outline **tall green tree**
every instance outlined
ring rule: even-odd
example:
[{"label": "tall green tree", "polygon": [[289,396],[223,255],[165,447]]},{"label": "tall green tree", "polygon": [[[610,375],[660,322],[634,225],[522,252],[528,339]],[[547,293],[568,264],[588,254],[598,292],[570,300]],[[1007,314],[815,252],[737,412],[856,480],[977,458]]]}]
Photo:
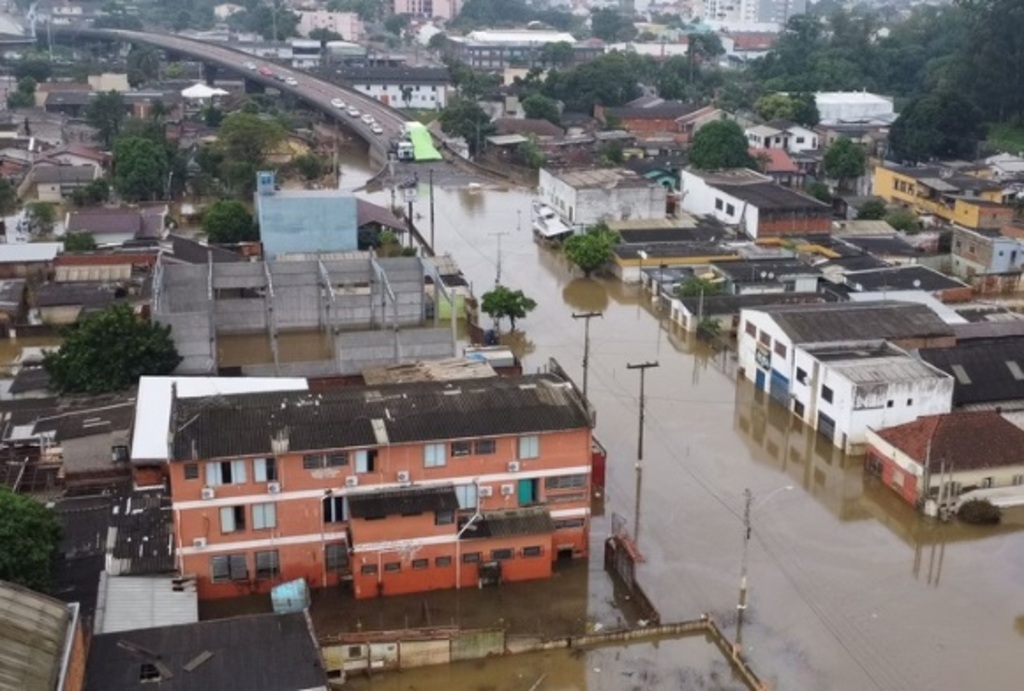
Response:
[{"label": "tall green tree", "polygon": [[63,235],[64,252],[85,252],[95,250],[97,246],[93,235],[83,232],[70,232]]},{"label": "tall green tree", "polygon": [[61,527],[52,509],[48,508],[41,502],[30,497],[15,493],[5,487],[0,486],[0,580],[12,582],[39,592],[48,592],[52,583],[54,557],[61,535]]},{"label": "tall green tree", "polygon": [[202,228],[209,242],[219,244],[231,244],[259,240],[252,216],[248,209],[242,202],[232,199],[222,199],[215,202],[204,211],[202,219]]},{"label": "tall green tree", "polygon": [[531,118],[547,120],[556,125],[560,124],[561,115],[559,110],[558,103],[553,99],[538,93],[525,98],[521,103],[524,113],[527,118]]},{"label": "tall green tree", "polygon": [[117,304],[84,319],[76,329],[68,330],[59,349],[45,354],[43,364],[49,376],[51,389],[59,393],[77,393],[98,394],[125,390],[135,385],[141,375],[165,375],[171,373],[181,361],[170,334],[170,327],[161,325],[136,317],[129,305]]},{"label": "tall green tree", "polygon": [[615,9],[605,8],[591,11],[591,32],[595,37],[607,42],[612,43],[629,41],[636,37],[637,31],[631,20]]},{"label": "tall green tree", "polygon": [[983,140],[987,129],[980,109],[972,102],[958,93],[947,92],[922,97],[908,103],[891,127],[889,137],[890,157],[896,161],[918,162],[936,158],[963,158],[971,160],[977,156],[979,143]]},{"label": "tall green tree", "polygon": [[219,173],[221,181],[241,196],[248,196],[254,190],[256,173],[266,164],[267,157],[287,138],[287,132],[279,122],[253,114],[242,112],[235,112],[225,118],[218,132],[217,147],[222,157]]},{"label": "tall green tree", "polygon": [[305,181],[310,182],[318,180],[324,174],[324,162],[320,157],[313,153],[306,153],[296,157],[293,162],[296,168]]},{"label": "tall green tree", "polygon": [[116,141],[113,158],[114,188],[125,200],[132,202],[157,199],[164,196],[167,183],[168,165],[166,147],[147,138],[139,137],[122,137]]},{"label": "tall green tree", "polygon": [[522,290],[513,290],[503,285],[499,284],[492,289],[484,293],[481,302],[481,310],[497,321],[500,327],[501,318],[509,318],[511,331],[515,331],[517,320],[523,319],[536,308],[537,304],[534,300],[526,296]]},{"label": "tall green tree", "polygon": [[8,178],[0,177],[0,215],[9,215],[16,211],[18,204],[17,192],[15,187]]},{"label": "tall green tree", "polygon": [[563,251],[568,261],[582,271],[586,277],[590,277],[593,273],[602,269],[609,263],[614,255],[612,250],[620,240],[619,234],[612,230],[604,223],[599,223],[588,228],[584,233],[572,235],[563,244]]},{"label": "tall green tree", "polygon": [[963,89],[990,120],[999,122],[1024,121],[1024,33],[1024,4],[1016,0],[958,0],[958,4],[965,10],[968,29],[962,74],[965,78],[962,84]]},{"label": "tall green tree", "polygon": [[559,42],[547,43],[541,48],[540,56],[541,62],[549,67],[562,68],[571,64],[574,57],[574,49],[571,43],[560,41]]},{"label": "tall green tree", "polygon": [[848,182],[864,175],[866,166],[866,156],[862,147],[848,138],[840,136],[826,151],[823,158],[823,165],[826,175],[831,178],[837,180],[839,189],[845,189]]},{"label": "tall green tree", "polygon": [[451,136],[464,138],[472,155],[476,155],[482,147],[486,137],[490,136],[496,132],[496,128],[489,117],[477,103],[466,98],[459,98],[453,100],[442,111],[439,118],[443,132]]},{"label": "tall green tree", "polygon": [[692,143],[687,153],[690,165],[698,169],[708,170],[746,167],[750,168],[755,167],[756,163],[749,153],[749,144],[741,127],[735,122],[727,120],[719,120],[705,125],[694,135]]},{"label": "tall green tree", "polygon": [[160,52],[152,46],[133,46],[127,57],[127,74],[129,82],[133,87],[137,87],[148,82],[154,81],[158,78],[161,60]]},{"label": "tall green tree", "polygon": [[97,136],[102,146],[108,149],[112,148],[126,118],[126,111],[123,97],[119,92],[112,91],[99,94],[87,105],[85,112],[86,122],[97,130]]}]

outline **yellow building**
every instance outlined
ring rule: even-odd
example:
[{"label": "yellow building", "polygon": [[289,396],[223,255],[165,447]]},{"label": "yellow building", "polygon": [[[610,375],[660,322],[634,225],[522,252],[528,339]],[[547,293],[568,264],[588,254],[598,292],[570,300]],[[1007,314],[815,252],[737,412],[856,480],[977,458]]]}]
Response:
[{"label": "yellow building", "polygon": [[874,194],[889,203],[901,204],[911,208],[918,214],[934,216],[972,229],[998,227],[1013,219],[1013,209],[1006,204],[1003,185],[996,181],[961,173],[939,166],[923,167],[879,166],[875,168]]}]

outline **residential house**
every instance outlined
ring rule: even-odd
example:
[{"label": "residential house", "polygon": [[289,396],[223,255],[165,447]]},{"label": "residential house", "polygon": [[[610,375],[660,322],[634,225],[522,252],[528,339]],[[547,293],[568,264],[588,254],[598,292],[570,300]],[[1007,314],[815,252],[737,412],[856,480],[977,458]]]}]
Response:
[{"label": "residential house", "polygon": [[34,161],[39,165],[48,164],[66,166],[94,166],[102,171],[106,169],[110,161],[110,155],[97,149],[79,144],[69,144],[46,152]]},{"label": "residential house", "polygon": [[[925,246],[908,243],[906,236],[895,231],[885,221],[847,221],[840,223],[846,227],[834,235],[850,245],[881,260],[890,266],[921,265],[937,269],[948,265],[948,256],[930,250]],[[870,228],[874,223],[880,229],[878,233],[864,234],[866,228]]]},{"label": "residential house", "polygon": [[[796,347],[878,340],[890,341],[893,345],[907,349],[952,346],[956,341],[953,329],[925,305],[888,301],[854,303],[845,302],[808,305],[781,305],[742,310],[737,343],[737,356],[741,376],[754,382],[757,390],[766,391],[792,410],[790,397],[798,378],[796,359]],[[805,418],[814,420],[817,411],[810,411]]]},{"label": "residential house", "polygon": [[324,9],[300,9],[297,13],[299,21],[296,31],[302,37],[308,38],[311,31],[324,30],[338,34],[346,41],[356,42],[364,38],[365,31],[362,20],[356,12],[337,12]]},{"label": "residential house", "polygon": [[817,132],[786,120],[774,120],[766,123],[746,128],[745,133],[751,147],[759,149],[781,149],[790,153],[797,153],[817,150],[819,146],[819,138]]},{"label": "residential house", "polygon": [[453,86],[448,68],[420,67],[357,67],[351,66],[345,68],[342,76],[344,80],[352,89],[393,107],[422,110],[440,110],[446,107],[448,90]]},{"label": "residential house", "polygon": [[622,219],[649,219],[664,218],[666,214],[667,192],[665,187],[623,168],[598,168],[552,169],[545,167],[540,170],[538,184],[538,197],[559,215],[570,226],[587,226],[603,221]]},{"label": "residential house", "polygon": [[83,116],[88,105],[92,100],[93,96],[91,89],[70,89],[61,82],[62,89],[44,92],[45,98],[42,106],[46,113],[58,114],[72,118],[79,118]]},{"label": "residential house", "polygon": [[935,508],[926,506],[927,502],[946,503],[975,496],[990,498],[997,502],[998,488],[1013,487],[1019,492],[1024,482],[1024,431],[997,411],[978,411],[931,415],[886,429],[873,429],[868,434],[868,447],[865,463],[867,471],[876,476],[909,504],[931,512]]},{"label": "residential house", "polygon": [[613,247],[612,270],[615,276],[624,283],[642,283],[645,267],[649,269],[657,267],[705,267],[712,262],[721,262],[740,259],[741,255],[738,249],[719,242],[703,241],[676,241],[639,244],[629,244],[621,243]]},{"label": "residential house", "polygon": [[803,193],[777,184],[768,176],[746,169],[703,171],[686,169],[681,172],[682,209],[690,214],[711,216],[724,223],[738,226],[749,238],[757,240],[775,237],[800,237],[827,234],[831,231],[831,207]]},{"label": "residential house", "polygon": [[816,293],[822,273],[796,257],[782,259],[758,259],[711,264],[712,271],[722,279],[722,293],[729,295],[738,295],[793,292],[802,293]]},{"label": "residential house", "polygon": [[[357,598],[479,585],[480,579],[519,580],[550,575],[550,563],[560,557],[585,557],[588,551],[592,417],[573,384],[551,374],[518,378],[475,378],[472,382],[436,381],[312,392],[228,395],[172,400],[170,480],[182,572],[197,574],[200,598],[222,598],[267,591],[278,582],[302,578],[315,587],[336,585],[350,578]],[[252,435],[253,426],[266,430],[266,435]]]},{"label": "residential house", "polygon": [[55,93],[68,94],[76,91],[86,95],[82,97],[87,98],[87,94],[92,93],[92,87],[87,83],[81,83],[69,81],[49,81],[37,85],[34,97],[36,108],[44,108],[51,95]]},{"label": "residential house", "polygon": [[277,190],[275,182],[275,173],[268,171],[257,173],[258,179],[254,202],[265,257],[275,259],[285,254],[294,253],[339,252],[356,250],[358,245],[358,216],[356,198],[350,193],[337,190]]},{"label": "residential house", "polygon": [[12,335],[16,326],[24,322],[26,311],[26,279],[6,279],[0,281],[0,334],[7,336]]},{"label": "residential house", "polygon": [[93,282],[98,283],[119,283],[126,284],[134,282],[141,283],[147,277],[151,275],[157,259],[157,252],[153,250],[129,251],[108,251],[99,250],[90,252],[64,253],[55,258],[53,280],[57,283]]},{"label": "residential house", "polygon": [[772,32],[728,31],[721,34],[723,46],[726,50],[726,56],[739,62],[743,62],[766,56],[778,38],[778,34]]},{"label": "residential house", "polygon": [[[955,380],[953,399],[954,404],[958,409],[973,410],[997,409],[1010,410],[1024,410],[1024,339],[1021,335],[1011,336],[990,336],[986,337],[966,338],[961,336],[954,347],[943,347],[924,348],[918,352],[921,359],[950,374]],[[968,325],[982,328],[984,333],[992,333],[992,324],[981,323]]]},{"label": "residential house", "polygon": [[65,326],[77,323],[83,317],[102,310],[127,297],[127,290],[119,284],[82,282],[80,283],[45,283],[35,289],[32,303],[42,323],[51,326]]},{"label": "residential house", "polygon": [[1013,208],[1008,206],[1003,183],[957,172],[950,169],[936,166],[909,167],[887,164],[874,168],[874,194],[889,203],[901,204],[922,215],[931,215],[946,222],[974,229],[981,228],[996,228],[1013,221]]},{"label": "residential house", "polygon": [[758,164],[760,170],[778,184],[797,189],[802,189],[807,175],[800,169],[786,151],[781,148],[751,148],[748,153]]},{"label": "residential house", "polygon": [[[815,429],[848,454],[863,453],[870,429],[877,429],[910,422],[921,416],[945,413],[951,411],[954,383],[951,376],[884,341],[849,341],[840,343],[819,343],[796,346],[794,350],[794,375],[786,390],[782,390],[785,385],[773,369],[770,389],[772,397],[784,403],[800,421]],[[773,353],[761,343],[757,354],[760,359],[769,362]]]},{"label": "residential house", "polygon": [[12,689],[33,689],[61,691],[80,691],[84,688],[87,647],[78,605],[66,603],[7,581],[0,581],[0,648],[3,652],[2,678],[4,687]]},{"label": "residential house", "polygon": [[986,165],[992,173],[995,178],[1001,180],[1020,180],[1024,173],[1024,157],[1017,155],[1006,153],[1002,153],[989,157],[984,160]]},{"label": "residential house", "polygon": [[169,235],[172,245],[172,254],[175,261],[191,264],[201,264],[205,265],[212,262],[241,262],[247,260],[243,254],[221,246],[207,244],[191,238],[187,238],[173,233]]},{"label": "residential house", "polygon": [[97,94],[108,93],[112,91],[124,94],[132,90],[127,73],[104,73],[98,74],[92,74],[88,76],[88,83],[92,91]]},{"label": "residential house", "polygon": [[292,612],[241,616],[186,624],[98,634],[91,641],[85,691],[132,691],[152,687],[220,689],[243,688],[252,691],[326,691],[330,688],[318,641],[307,612]]},{"label": "residential house", "polygon": [[972,288],[963,282],[948,276],[930,267],[910,264],[906,265],[846,272],[843,278],[845,284],[850,290],[858,292],[871,292],[884,294],[889,291],[904,291],[917,290],[929,293],[943,302],[966,302],[973,298],[974,292]]},{"label": "residential house", "polygon": [[858,92],[819,92],[814,95],[821,123],[831,124],[844,123],[856,123],[878,121],[891,122],[896,118],[892,98],[862,91]]},{"label": "residential house", "polygon": [[36,163],[18,187],[18,196],[23,199],[34,199],[42,202],[60,204],[69,199],[75,191],[84,188],[100,176],[100,171],[95,165],[49,165]]},{"label": "residential house", "polygon": [[539,141],[563,136],[566,132],[561,127],[545,119],[531,118],[519,118],[506,117],[495,119],[494,124],[497,135],[521,135],[528,138],[534,135]]},{"label": "residential house", "polygon": [[31,278],[36,280],[46,277],[52,270],[54,261],[57,255],[63,248],[63,243],[43,243],[13,242],[0,243],[0,280],[14,278]]},{"label": "residential house", "polygon": [[119,246],[133,243],[134,241],[156,243],[166,235],[165,225],[168,209],[164,203],[136,208],[106,208],[73,210],[68,213],[65,219],[65,230],[70,233],[84,233],[92,236],[98,246]]},{"label": "residential house", "polygon": [[786,292],[784,293],[749,293],[683,297],[673,296],[669,302],[671,320],[690,333],[696,333],[701,322],[708,319],[714,320],[718,325],[721,334],[732,336],[737,334],[740,322],[740,315],[743,309],[759,308],[767,305],[812,304],[826,302],[828,298],[827,294],[816,292]]},{"label": "residential house", "polygon": [[890,121],[882,122],[850,123],[820,123],[814,130],[819,133],[820,149],[826,150],[842,137],[860,145],[868,155],[883,158],[887,152],[887,144],[890,125]]},{"label": "residential house", "polygon": [[1012,274],[1012,286],[1016,289],[1024,259],[1024,240],[1002,234],[1001,229],[980,229],[974,230],[954,225],[952,243],[952,268],[955,275],[986,289],[987,277],[992,274]]},{"label": "residential house", "polygon": [[620,107],[611,107],[595,106],[594,117],[606,126],[612,126],[626,131],[640,139],[648,139],[668,134],[676,144],[685,144],[691,141],[693,136],[703,125],[724,118],[724,113],[713,106],[703,106],[675,101],[667,101],[660,99],[639,99]]},{"label": "residential house", "polygon": [[418,17],[433,18],[445,20],[450,20],[456,17],[462,9],[463,0],[393,0],[393,10],[395,14],[403,14]]}]

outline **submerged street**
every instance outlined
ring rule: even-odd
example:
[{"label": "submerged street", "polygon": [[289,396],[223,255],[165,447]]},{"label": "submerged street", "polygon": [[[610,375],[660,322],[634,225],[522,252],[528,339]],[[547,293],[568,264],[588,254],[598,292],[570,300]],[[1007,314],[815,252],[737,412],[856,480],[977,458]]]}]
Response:
[{"label": "submerged street", "polygon": [[[495,281],[500,236],[502,283],[524,291],[539,304],[509,339],[520,351],[526,371],[537,371],[554,357],[580,382],[584,335],[582,321],[571,319],[573,311],[602,310],[605,317],[591,321],[590,397],[598,411],[596,435],[609,452],[606,512],[592,523],[591,581],[600,570],[602,541],[610,532],[613,513],[623,517],[630,532],[636,532],[638,372],[625,369],[628,362],[658,361],[659,368],[647,370],[647,419],[639,518],[639,547],[645,558],[639,578],[666,621],[685,620],[710,611],[736,638],[736,611],[743,544],[743,491],[753,491],[752,536],[749,546],[749,603],[740,637],[756,671],[776,689],[908,689],[1015,688],[1023,673],[1024,606],[1019,597],[1024,571],[1024,512],[1008,512],[998,528],[935,523],[920,517],[889,490],[864,477],[860,460],[847,458],[767,401],[757,401],[746,385],[737,385],[731,353],[711,353],[688,341],[640,299],[639,289],[610,279],[586,280],[573,276],[557,253],[534,244],[529,227],[530,192],[493,189],[452,189],[436,187],[436,251],[453,255],[479,296]],[[699,650],[688,663],[709,672],[697,643],[666,648],[649,659],[664,680],[687,650]],[[401,688],[480,688],[472,675],[455,682],[456,671],[426,673],[410,686],[408,674]],[[616,674],[613,684],[606,675],[580,674],[567,683],[542,688],[653,688]],[[425,236],[429,230],[428,193],[423,178],[414,210]],[[346,161],[342,187],[351,188],[368,167],[356,156]],[[531,667],[518,685],[487,688],[529,688],[543,666]],[[671,688],[722,688],[706,679],[679,682]],[[386,189],[367,198],[386,205],[391,194]],[[543,583],[535,585],[539,612],[544,609]],[[590,597],[588,608],[600,608],[604,599]],[[549,664],[561,670],[558,655]]]}]

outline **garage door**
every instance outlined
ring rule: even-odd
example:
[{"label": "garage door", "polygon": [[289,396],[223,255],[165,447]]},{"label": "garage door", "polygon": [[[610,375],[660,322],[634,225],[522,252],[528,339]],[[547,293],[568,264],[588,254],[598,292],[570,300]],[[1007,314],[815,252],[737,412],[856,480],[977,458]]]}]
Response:
[{"label": "garage door", "polygon": [[787,378],[773,369],[771,373],[770,390],[770,394],[772,398],[784,404],[788,404],[789,391],[788,388],[789,383]]}]

